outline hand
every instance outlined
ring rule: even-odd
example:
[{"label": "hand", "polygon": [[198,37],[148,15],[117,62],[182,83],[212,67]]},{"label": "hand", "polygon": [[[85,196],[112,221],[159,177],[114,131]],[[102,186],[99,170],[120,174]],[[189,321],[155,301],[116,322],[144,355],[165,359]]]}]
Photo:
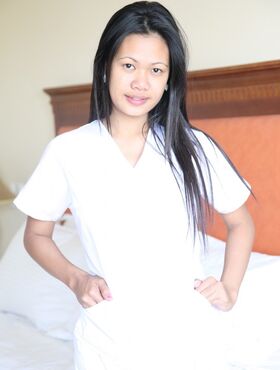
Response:
[{"label": "hand", "polygon": [[104,279],[98,276],[93,276],[87,273],[85,273],[78,278],[72,289],[76,296],[79,302],[84,308],[88,308],[95,305],[104,300],[111,300],[112,298],[110,291]]},{"label": "hand", "polygon": [[207,299],[212,305],[218,309],[223,311],[227,311],[231,309],[234,305],[237,299],[237,292],[228,288],[222,281],[218,281],[213,277],[209,277],[204,280],[200,280],[196,279],[194,283],[194,288]]}]

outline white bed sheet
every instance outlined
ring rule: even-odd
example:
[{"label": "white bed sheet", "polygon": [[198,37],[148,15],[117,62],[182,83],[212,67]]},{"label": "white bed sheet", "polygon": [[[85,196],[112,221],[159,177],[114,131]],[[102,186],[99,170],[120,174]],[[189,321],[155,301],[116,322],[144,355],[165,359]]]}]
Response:
[{"label": "white bed sheet", "polygon": [[73,359],[73,351],[72,342],[61,340],[48,336],[34,327],[31,323],[24,318],[8,313],[0,313],[0,370],[74,370]]},{"label": "white bed sheet", "polygon": [[[25,319],[12,314],[0,313],[0,370],[74,370],[73,359],[73,349],[71,341],[65,341],[53,338],[44,334],[37,329]],[[280,349],[275,352],[260,365],[233,365],[232,370],[280,370]]]},{"label": "white bed sheet", "polygon": [[[228,340],[229,358],[231,358],[234,370],[280,370],[280,297],[279,292],[280,270],[280,256],[273,256],[252,252],[247,270],[239,294],[238,301],[234,307],[230,312],[226,313],[230,327],[230,337]],[[225,247],[225,243],[209,236],[209,242],[208,247],[202,257],[204,268],[205,276],[213,275],[219,278],[222,271]]]},{"label": "white bed sheet", "polygon": [[279,370],[280,368],[280,350],[277,351],[275,351],[266,361],[265,360],[262,366],[257,369],[258,370]]}]

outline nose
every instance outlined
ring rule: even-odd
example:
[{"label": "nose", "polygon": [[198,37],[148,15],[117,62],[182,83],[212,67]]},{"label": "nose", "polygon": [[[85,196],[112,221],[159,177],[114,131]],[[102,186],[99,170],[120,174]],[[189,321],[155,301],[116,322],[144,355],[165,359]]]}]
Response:
[{"label": "nose", "polygon": [[136,90],[143,91],[148,90],[150,86],[149,81],[149,79],[146,71],[141,70],[137,70],[133,75],[133,79],[131,83],[131,87]]}]

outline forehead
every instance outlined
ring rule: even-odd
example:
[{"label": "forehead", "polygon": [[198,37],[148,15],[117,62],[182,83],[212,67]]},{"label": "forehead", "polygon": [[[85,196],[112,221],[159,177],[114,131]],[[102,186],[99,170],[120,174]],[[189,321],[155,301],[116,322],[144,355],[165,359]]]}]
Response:
[{"label": "forehead", "polygon": [[119,58],[130,57],[140,62],[143,61],[153,63],[157,62],[168,63],[169,59],[169,50],[167,45],[165,41],[159,34],[155,33],[150,33],[148,34],[133,34],[126,36],[120,45],[114,58],[118,59]]}]

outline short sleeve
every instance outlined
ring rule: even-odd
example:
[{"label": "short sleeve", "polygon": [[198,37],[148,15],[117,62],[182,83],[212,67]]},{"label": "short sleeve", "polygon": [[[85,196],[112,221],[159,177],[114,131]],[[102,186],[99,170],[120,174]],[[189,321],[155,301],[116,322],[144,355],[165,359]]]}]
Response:
[{"label": "short sleeve", "polygon": [[214,209],[223,214],[229,213],[234,211],[244,204],[251,193],[250,190],[250,186],[244,179],[240,178],[225,156],[213,141],[201,132],[195,130],[195,134],[200,143],[202,149],[208,162],[209,174],[208,173],[207,167],[205,159],[200,155],[204,176],[204,180],[206,185],[208,198]]},{"label": "short sleeve", "polygon": [[60,218],[65,211],[70,205],[71,199],[67,181],[63,167],[63,166],[56,153],[57,149],[54,140],[50,142],[46,148],[40,161],[32,175],[14,201],[14,204],[24,213],[36,219],[47,221],[55,221]]}]

